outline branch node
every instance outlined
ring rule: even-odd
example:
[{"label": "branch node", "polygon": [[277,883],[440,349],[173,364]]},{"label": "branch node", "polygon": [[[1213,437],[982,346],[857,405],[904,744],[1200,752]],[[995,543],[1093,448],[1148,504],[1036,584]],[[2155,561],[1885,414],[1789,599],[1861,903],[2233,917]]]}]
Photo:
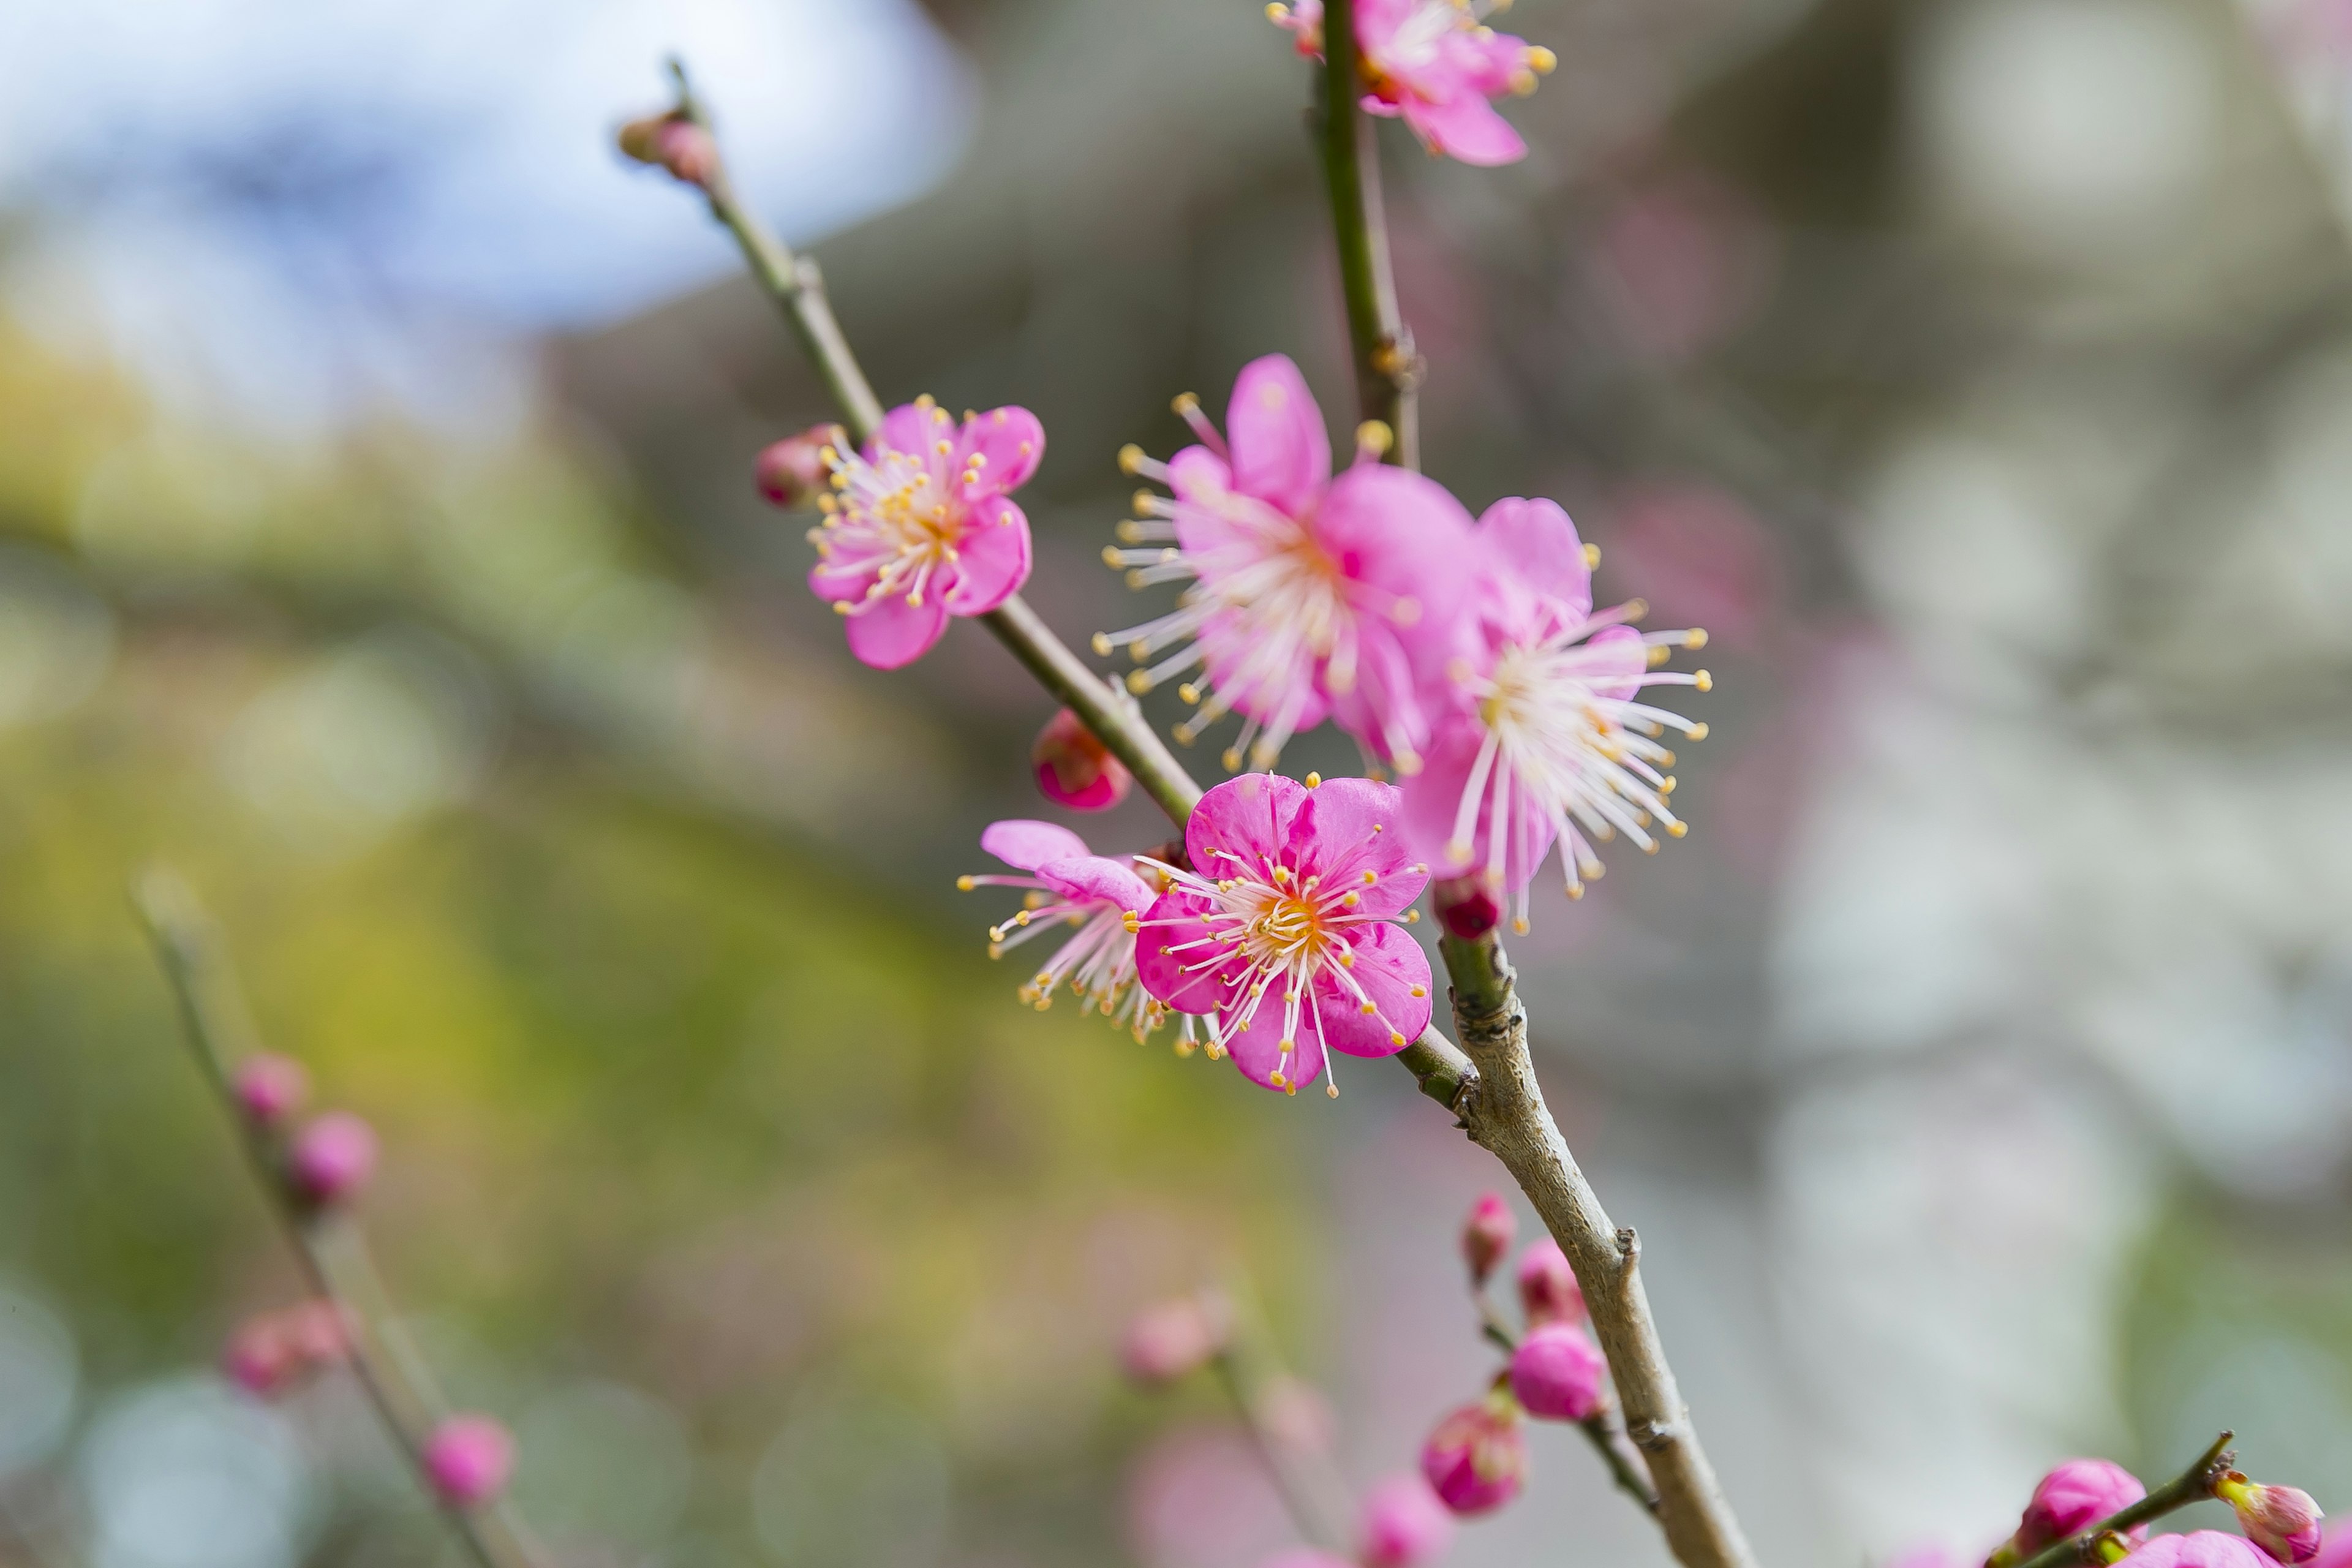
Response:
[{"label": "branch node", "polygon": [[1672,1447],[1680,1441],[1686,1429],[1686,1423],[1681,1418],[1664,1420],[1648,1420],[1628,1426],[1628,1436],[1636,1446],[1647,1453],[1655,1453]]}]

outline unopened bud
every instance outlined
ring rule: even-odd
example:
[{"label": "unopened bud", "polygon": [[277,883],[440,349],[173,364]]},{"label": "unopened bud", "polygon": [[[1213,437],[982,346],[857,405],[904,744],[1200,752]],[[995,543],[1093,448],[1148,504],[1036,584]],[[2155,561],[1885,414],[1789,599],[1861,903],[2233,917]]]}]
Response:
[{"label": "unopened bud", "polygon": [[1509,1371],[1511,1391],[1529,1415],[1547,1419],[1581,1422],[1602,1409],[1606,1362],[1584,1330],[1565,1322],[1550,1322],[1529,1331],[1514,1353]]},{"label": "unopened bud", "polygon": [[1529,1245],[1522,1254],[1517,1273],[1517,1285],[1527,1324],[1530,1330],[1551,1322],[1574,1323],[1581,1321],[1587,1313],[1581,1292],[1566,1256],[1553,1238],[1544,1236]]},{"label": "unopened bud", "polygon": [[1365,1499],[1360,1521],[1360,1551],[1364,1568],[1420,1568],[1444,1552],[1454,1531],[1452,1515],[1421,1476],[1401,1475],[1389,1478],[1373,1486]]},{"label": "unopened bud", "polygon": [[436,1493],[446,1505],[463,1510],[477,1507],[497,1496],[504,1489],[511,1472],[514,1455],[513,1441],[506,1427],[491,1416],[462,1414],[446,1419],[435,1430],[423,1453],[424,1468]]},{"label": "unopened bud", "polygon": [[717,166],[717,146],[708,131],[682,114],[672,112],[632,121],[621,128],[616,138],[620,152],[635,162],[663,168],[677,179],[698,187],[705,186]]},{"label": "unopened bud", "polygon": [[223,1373],[246,1393],[265,1399],[275,1395],[290,1382],[291,1355],[276,1313],[258,1315],[239,1325],[224,1346],[220,1363]]},{"label": "unopened bud", "polygon": [[1132,775],[1073,710],[1059,710],[1039,733],[1031,757],[1038,787],[1047,798],[1063,806],[1080,811],[1105,811],[1119,803],[1132,787]]},{"label": "unopened bud", "polygon": [[[2002,1568],[2032,1555],[2059,1540],[2074,1535],[2146,1497],[2145,1489],[2136,1477],[2110,1460],[2077,1458],[2056,1466],[2038,1482],[2011,1541],[1992,1554],[1990,1568]],[[2133,1544],[2146,1539],[2144,1525],[2132,1533]]]},{"label": "unopened bud", "polygon": [[[2202,1531],[2158,1535],[2119,1559],[2133,1568],[2273,1568],[2269,1559],[2242,1538],[2220,1531]],[[2102,1560],[2112,1562],[2118,1539],[2111,1532],[2101,1540],[2106,1543],[2099,1553]]]},{"label": "unopened bud", "polygon": [[1444,1505],[1458,1515],[1475,1515],[1494,1510],[1515,1497],[1523,1485],[1527,1460],[1523,1427],[1517,1407],[1507,1398],[1491,1397],[1454,1411],[1439,1423],[1424,1444],[1421,1458],[1423,1474]]},{"label": "unopened bud", "polygon": [[1496,890],[1483,877],[1464,877],[1438,882],[1434,893],[1434,903],[1440,925],[1450,935],[1464,941],[1475,941],[1496,929],[1503,921],[1504,909]]},{"label": "unopened bud", "polygon": [[1130,1321],[1121,1344],[1121,1364],[1130,1377],[1148,1385],[1165,1384],[1199,1369],[1224,1351],[1230,1330],[1230,1311],[1221,1297],[1186,1296],[1149,1308]]},{"label": "unopened bud", "polygon": [[1516,1236],[1517,1219],[1500,1194],[1490,1191],[1478,1197],[1463,1229],[1461,1242],[1473,1286],[1483,1287],[1500,1260],[1508,1253]]},{"label": "unopened bud", "polygon": [[2322,1546],[2322,1511],[2309,1495],[2296,1488],[2257,1484],[2233,1469],[2214,1485],[2214,1495],[2231,1505],[2245,1535],[2278,1562],[2290,1564],[2305,1564],[2318,1556]]},{"label": "unopened bud", "polygon": [[828,471],[822,454],[826,447],[845,443],[845,434],[838,425],[822,425],[774,442],[763,449],[755,461],[755,482],[761,496],[774,505],[788,509],[804,506],[825,488]]},{"label": "unopened bud", "polygon": [[239,1326],[225,1345],[221,1363],[223,1373],[247,1392],[262,1398],[277,1397],[322,1369],[343,1361],[349,1355],[352,1337],[349,1321],[340,1304],[313,1299],[278,1311],[258,1314]]},{"label": "unopened bud", "polygon": [[299,1108],[307,1097],[309,1079],[305,1068],[291,1058],[269,1053],[257,1053],[245,1058],[235,1072],[232,1087],[236,1100],[250,1121],[261,1127],[276,1126]]},{"label": "unopened bud", "polygon": [[343,1202],[363,1185],[373,1172],[377,1155],[377,1140],[368,1122],[354,1114],[338,1111],[317,1117],[299,1131],[288,1154],[288,1173],[299,1194],[317,1204]]}]

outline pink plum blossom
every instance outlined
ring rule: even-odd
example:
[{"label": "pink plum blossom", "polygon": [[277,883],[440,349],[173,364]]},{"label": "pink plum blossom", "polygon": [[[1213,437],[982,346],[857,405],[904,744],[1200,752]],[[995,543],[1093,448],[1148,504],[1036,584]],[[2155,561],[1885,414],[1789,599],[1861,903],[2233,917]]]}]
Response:
[{"label": "pink plum blossom", "polygon": [[280,1055],[258,1051],[245,1058],[236,1068],[232,1083],[233,1093],[241,1109],[256,1125],[265,1127],[276,1126],[299,1108],[308,1095],[309,1075],[300,1063]]},{"label": "pink plum blossom", "polygon": [[1454,1533],[1453,1517],[1422,1476],[1397,1474],[1374,1484],[1364,1500],[1360,1522],[1360,1552],[1364,1568],[1420,1568],[1444,1552]]},{"label": "pink plum blossom", "polygon": [[1517,1272],[1517,1286],[1525,1319],[1530,1330],[1549,1323],[1579,1323],[1587,1316],[1580,1285],[1564,1253],[1555,1239],[1546,1235],[1532,1242],[1523,1252]]},{"label": "pink plum blossom", "polygon": [[1468,657],[1449,653],[1443,679],[1444,707],[1424,770],[1406,782],[1410,827],[1419,850],[1446,877],[1482,876],[1493,889],[1517,894],[1515,926],[1526,930],[1526,888],[1557,840],[1570,899],[1602,870],[1591,845],[1622,834],[1649,852],[1659,847],[1652,826],[1673,837],[1686,831],[1668,805],[1674,753],[1658,741],[1668,729],[1703,739],[1707,727],[1639,700],[1643,689],[1665,683],[1711,689],[1709,674],[1654,669],[1671,647],[1704,647],[1700,631],[1638,633],[1627,624],[1645,612],[1640,601],[1592,612],[1590,555],[1566,513],[1552,501],[1507,499],[1487,509],[1475,531],[1486,559],[1474,623],[1478,645]]},{"label": "pink plum blossom", "polygon": [[[1353,17],[1366,93],[1360,103],[1367,112],[1402,119],[1431,152],[1479,166],[1508,163],[1526,156],[1527,143],[1493,107],[1491,100],[1507,93],[1528,94],[1557,63],[1552,52],[1484,26],[1486,16],[1504,7],[1493,0],[1356,0]],[[1276,24],[1294,34],[1299,53],[1319,58],[1323,51],[1323,0],[1296,0],[1294,5],[1273,5],[1267,13]]]},{"label": "pink plum blossom", "polygon": [[1471,1515],[1491,1510],[1516,1497],[1524,1482],[1527,1459],[1524,1432],[1517,1405],[1500,1395],[1461,1407],[1442,1420],[1424,1444],[1421,1460],[1423,1476],[1446,1507],[1458,1515]]},{"label": "pink plum blossom", "polygon": [[288,1154],[287,1173],[299,1194],[320,1205],[340,1202],[351,1197],[372,1175],[377,1155],[377,1140],[367,1121],[352,1113],[337,1111],[321,1115],[307,1124],[296,1137]]},{"label": "pink plum blossom", "polygon": [[467,1510],[486,1503],[503,1490],[513,1469],[514,1443],[505,1426],[489,1416],[467,1414],[446,1419],[429,1437],[422,1458],[426,1475],[436,1495],[449,1506]]},{"label": "pink plum blossom", "polygon": [[1008,496],[1034,475],[1045,446],[1042,426],[1025,408],[1007,407],[966,416],[960,425],[928,397],[892,409],[863,449],[823,448],[834,492],[819,498],[825,521],[809,534],[822,559],[808,577],[811,589],[847,619],[848,646],[861,662],[883,669],[901,668],[928,651],[943,635],[949,616],[975,616],[998,607],[1022,585],[1031,567],[1031,544],[1025,514]]},{"label": "pink plum blossom", "polygon": [[1133,782],[1131,773],[1074,711],[1063,708],[1045,725],[1033,747],[1032,762],[1037,786],[1047,798],[1066,808],[1085,812],[1107,811],[1125,798]]},{"label": "pink plum blossom", "polygon": [[1317,1079],[1332,1050],[1362,1057],[1390,1056],[1420,1037],[1431,1020],[1430,965],[1422,947],[1402,929],[1428,877],[1394,830],[1402,800],[1395,787],[1362,779],[1297,782],[1274,774],[1246,774],[1209,790],[1186,824],[1185,847],[1191,868],[1160,868],[1169,884],[1139,923],[1139,972],[1150,994],[1179,1012],[1214,1016],[1224,1045],[1251,1080],[1289,1093]]},{"label": "pink plum blossom", "polygon": [[2244,1539],[2221,1531],[2204,1531],[2187,1533],[2158,1535],[2119,1560],[2126,1568],[2273,1568],[2270,1560]]},{"label": "pink plum blossom", "polygon": [[1128,569],[1132,586],[1190,580],[1173,612],[1094,640],[1099,655],[1123,646],[1139,665],[1128,682],[1138,692],[1202,668],[1179,692],[1201,710],[1173,732],[1187,743],[1231,711],[1246,720],[1224,765],[1271,768],[1290,738],[1333,716],[1375,754],[1409,773],[1418,766],[1430,725],[1422,693],[1429,679],[1413,657],[1432,658],[1442,639],[1409,628],[1455,626],[1472,589],[1474,556],[1468,513],[1444,488],[1420,475],[1376,461],[1381,441],[1360,441],[1355,463],[1335,478],[1323,417],[1296,364],[1278,353],[1252,362],[1237,377],[1222,436],[1188,395],[1177,403],[1201,439],[1163,464],[1127,447],[1121,465],[1172,490],[1172,498],[1138,492],[1139,519],[1121,525],[1121,538],[1138,548],[1106,550],[1107,561]]},{"label": "pink plum blossom", "polygon": [[1550,1322],[1536,1328],[1526,1336],[1514,1353],[1508,1372],[1512,1392],[1528,1414],[1541,1418],[1581,1422],[1602,1408],[1606,1363],[1601,1352],[1583,1329],[1565,1322]]},{"label": "pink plum blossom", "polygon": [[[2011,1542],[1994,1554],[1994,1563],[2012,1563],[2030,1556],[2055,1542],[2082,1531],[2146,1497],[2145,1488],[2136,1477],[2110,1460],[2077,1458],[2056,1466],[2038,1482]],[[2146,1526],[2139,1527],[2129,1537],[2135,1543],[2146,1538]]]},{"label": "pink plum blossom", "polygon": [[1497,1194],[1490,1191],[1480,1194],[1464,1227],[1461,1240],[1465,1258],[1474,1286],[1483,1286],[1497,1263],[1507,1254],[1517,1233],[1517,1219],[1507,1202]]},{"label": "pink plum blossom", "polygon": [[2352,1568],[2352,1530],[2339,1528],[2323,1530],[2323,1542],[2319,1554],[2313,1561],[2313,1568]]},{"label": "pink plum blossom", "polygon": [[2278,1562],[2290,1564],[2307,1564],[2319,1555],[2323,1545],[2322,1511],[2309,1494],[2293,1487],[2268,1486],[2250,1481],[2243,1474],[2233,1470],[2225,1475],[2214,1489],[2216,1496],[2231,1505],[2245,1535]]},{"label": "pink plum blossom", "polygon": [[[957,884],[966,891],[984,885],[1026,889],[1026,903],[1010,920],[989,930],[992,958],[1050,931],[1069,933],[1057,950],[1020,989],[1021,999],[1042,1011],[1050,1006],[1055,991],[1066,984],[1074,998],[1125,1026],[1139,1043],[1164,1022],[1171,1009],[1138,984],[1136,921],[1159,895],[1139,872],[1137,860],[1096,856],[1076,833],[1054,824],[1023,818],[993,823],[981,837],[982,848],[1024,875],[982,874],[960,877]],[[1180,1018],[1176,1050],[1189,1057],[1205,1037],[1212,1060],[1223,1054],[1213,1021],[1205,1028],[1188,1016]],[[1156,862],[1142,863],[1155,879],[1160,875]]]}]

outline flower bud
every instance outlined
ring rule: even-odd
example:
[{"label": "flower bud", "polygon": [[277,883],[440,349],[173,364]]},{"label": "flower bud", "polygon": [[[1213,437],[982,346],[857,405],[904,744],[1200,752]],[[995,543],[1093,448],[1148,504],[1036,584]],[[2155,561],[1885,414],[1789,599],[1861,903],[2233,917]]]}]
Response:
[{"label": "flower bud", "polygon": [[308,1096],[309,1079],[307,1070],[294,1059],[270,1053],[255,1053],[245,1058],[233,1075],[232,1090],[237,1102],[252,1123],[263,1127],[274,1127],[298,1109]]},{"label": "flower bud", "polygon": [[317,1204],[331,1204],[345,1200],[363,1185],[373,1170],[378,1144],[370,1124],[354,1114],[337,1111],[313,1119],[299,1132],[288,1155],[288,1173],[298,1193]]},{"label": "flower bud", "polygon": [[1141,1384],[1157,1385],[1171,1382],[1204,1366],[1224,1349],[1229,1331],[1229,1311],[1221,1297],[1186,1296],[1149,1308],[1131,1321],[1121,1343],[1121,1363],[1128,1374]]},{"label": "flower bud", "polygon": [[1422,1477],[1398,1474],[1377,1483],[1366,1496],[1360,1519],[1360,1555],[1364,1568],[1419,1568],[1442,1553],[1450,1542],[1454,1528],[1452,1516]]},{"label": "flower bud", "polygon": [[2160,1535],[2132,1551],[2120,1561],[2131,1568],[2273,1568],[2268,1559],[2242,1538],[2219,1531],[2202,1531],[2185,1533]]},{"label": "flower bud", "polygon": [[305,1370],[313,1370],[345,1360],[350,1354],[356,1336],[345,1308],[340,1302],[312,1298],[286,1310],[279,1316],[286,1344],[303,1363]]},{"label": "flower bud", "polygon": [[1515,1238],[1517,1219],[1507,1203],[1498,1194],[1490,1191],[1482,1194],[1475,1203],[1462,1232],[1462,1248],[1474,1287],[1483,1287],[1498,1262],[1507,1255]]},{"label": "flower bud", "polygon": [[1047,798],[1063,806],[1080,811],[1104,811],[1118,804],[1131,789],[1132,775],[1076,713],[1066,708],[1057,711],[1040,732],[1033,748],[1032,760],[1038,787]]},{"label": "flower bud", "polygon": [[846,441],[845,432],[838,425],[821,425],[775,442],[764,448],[755,461],[755,482],[761,496],[777,507],[789,509],[806,505],[826,487],[828,469],[822,455],[824,447]]},{"label": "flower bud", "polygon": [[1529,1329],[1554,1322],[1577,1323],[1587,1315],[1581,1291],[1564,1253],[1555,1240],[1546,1236],[1530,1244],[1521,1255],[1516,1279],[1525,1318]]},{"label": "flower bud", "polygon": [[286,1387],[292,1378],[292,1354],[277,1314],[260,1314],[241,1323],[225,1344],[220,1363],[223,1374],[247,1393],[259,1398],[270,1398]]},{"label": "flower bud", "polygon": [[620,152],[635,162],[663,168],[683,183],[703,187],[717,166],[717,147],[709,132],[681,114],[674,112],[635,120],[621,127],[616,138]]},{"label": "flower bud", "polygon": [[2215,1495],[2231,1505],[2245,1535],[2278,1562],[2290,1564],[2306,1564],[2318,1556],[2322,1546],[2322,1512],[2309,1494],[2292,1487],[2267,1486],[2250,1481],[2242,1472],[2231,1470],[2214,1487]]},{"label": "flower bud", "polygon": [[1496,889],[1483,877],[1467,877],[1437,882],[1433,899],[1438,920],[1446,933],[1463,941],[1475,941],[1496,928],[1502,921],[1504,910]]},{"label": "flower bud", "polygon": [[1507,1401],[1490,1398],[1459,1408],[1442,1420],[1426,1441],[1421,1458],[1423,1474],[1444,1504],[1457,1515],[1472,1515],[1489,1511],[1514,1498],[1523,1485],[1527,1458],[1523,1429],[1517,1408]]},{"label": "flower bud", "polygon": [[1292,1452],[1309,1452],[1328,1447],[1334,1436],[1335,1419],[1329,1404],[1313,1385],[1296,1376],[1286,1374],[1271,1379],[1258,1394],[1255,1415],[1265,1436]]},{"label": "flower bud", "polygon": [[[2080,1458],[2064,1461],[2047,1473],[2036,1486],[2013,1536],[1990,1559],[1992,1568],[2006,1568],[2145,1498],[2145,1488],[2131,1473],[2105,1459]],[[2139,1527],[2128,1538],[2134,1545],[2146,1539],[2146,1526]]]},{"label": "flower bud", "polygon": [[1585,1331],[1567,1322],[1549,1322],[1530,1331],[1515,1352],[1508,1371],[1512,1392],[1529,1415],[1543,1418],[1581,1422],[1602,1408],[1606,1362]]},{"label": "flower bud", "polygon": [[478,1507],[503,1490],[511,1471],[514,1455],[512,1438],[503,1425],[486,1415],[459,1415],[445,1420],[431,1436],[423,1453],[424,1468],[436,1495],[448,1506],[464,1509]]}]

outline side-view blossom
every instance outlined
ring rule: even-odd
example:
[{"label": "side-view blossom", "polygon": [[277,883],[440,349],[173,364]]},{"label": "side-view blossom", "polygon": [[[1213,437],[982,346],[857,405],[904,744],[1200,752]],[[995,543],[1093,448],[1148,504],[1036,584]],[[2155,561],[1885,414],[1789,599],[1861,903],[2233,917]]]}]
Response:
[{"label": "side-view blossom", "polygon": [[[1402,119],[1430,151],[1473,165],[1501,165],[1525,157],[1528,146],[1490,101],[1505,94],[1529,94],[1558,62],[1551,51],[1487,27],[1486,18],[1508,0],[1357,0],[1353,15],[1366,93],[1360,102],[1367,112]],[[1298,52],[1319,58],[1323,53],[1323,0],[1269,5],[1269,19],[1294,35]]]},{"label": "side-view blossom", "polygon": [[[1024,818],[993,823],[982,836],[982,847],[1021,875],[975,874],[958,878],[959,889],[997,886],[1025,889],[1024,908],[988,931],[992,958],[1047,932],[1068,932],[1066,939],[1020,989],[1020,999],[1043,1012],[1064,985],[1076,1000],[1123,1025],[1139,1043],[1166,1020],[1170,1008],[1138,984],[1136,920],[1159,896],[1129,859],[1096,856],[1077,835],[1055,824]],[[1205,1040],[1212,1060],[1223,1053],[1213,1020],[1205,1027],[1187,1016],[1179,1019],[1178,1052],[1188,1057]],[[1157,863],[1144,863],[1158,877]]]},{"label": "side-view blossom", "polygon": [[2201,1531],[2156,1536],[2118,1561],[2131,1568],[2273,1568],[2270,1560],[2244,1539],[2221,1531]]},{"label": "side-view blossom", "polygon": [[1702,631],[1636,632],[1629,624],[1647,611],[1638,599],[1596,614],[1591,608],[1590,554],[1564,510],[1550,501],[1513,499],[1490,506],[1475,530],[1484,562],[1474,616],[1477,645],[1467,657],[1449,649],[1433,708],[1444,707],[1425,769],[1406,782],[1410,826],[1418,849],[1446,877],[1481,876],[1494,890],[1514,894],[1516,929],[1527,929],[1527,888],[1557,841],[1571,900],[1602,869],[1591,846],[1622,834],[1647,852],[1686,829],[1670,808],[1675,755],[1660,740],[1669,730],[1703,739],[1707,727],[1640,700],[1645,688],[1672,684],[1711,689],[1710,674],[1660,669],[1671,648],[1704,647]]},{"label": "side-view blossom", "polygon": [[1444,1552],[1454,1533],[1453,1517],[1422,1476],[1397,1474],[1377,1483],[1367,1492],[1360,1512],[1359,1550],[1364,1568],[1420,1568]]},{"label": "side-view blossom", "polygon": [[1468,512],[1435,481],[1376,460],[1387,439],[1380,426],[1360,431],[1356,462],[1335,478],[1324,419],[1295,363],[1277,353],[1250,363],[1236,379],[1223,435],[1188,395],[1176,403],[1201,439],[1163,464],[1128,447],[1121,467],[1166,487],[1173,496],[1138,492],[1139,518],[1120,525],[1124,548],[1104,552],[1135,587],[1189,581],[1173,612],[1093,640],[1102,657],[1124,647],[1139,667],[1128,679],[1134,692],[1201,670],[1179,689],[1200,710],[1173,731],[1186,744],[1231,711],[1245,719],[1238,742],[1223,753],[1226,767],[1271,768],[1290,738],[1333,716],[1375,754],[1406,773],[1418,767],[1430,728],[1415,653],[1433,646],[1431,637],[1408,637],[1410,627],[1454,626],[1471,590],[1473,560]]},{"label": "side-view blossom", "polygon": [[1581,1328],[1566,1322],[1550,1322],[1537,1328],[1528,1334],[1514,1353],[1509,1369],[1510,1387],[1523,1408],[1531,1415],[1548,1419],[1581,1422],[1603,1407],[1606,1363],[1597,1345]]},{"label": "side-view blossom", "polygon": [[1457,1515],[1472,1515],[1492,1510],[1514,1498],[1524,1484],[1527,1462],[1524,1426],[1517,1404],[1507,1395],[1498,1394],[1460,1408],[1444,1417],[1426,1440],[1422,1454],[1423,1474],[1442,1501]]},{"label": "side-view blossom", "polygon": [[1042,426],[1028,410],[1010,406],[966,416],[960,425],[927,396],[889,411],[877,435],[859,450],[827,445],[822,451],[833,491],[818,499],[825,520],[809,533],[821,559],[809,576],[809,587],[847,619],[848,646],[860,660],[876,668],[898,668],[927,652],[943,636],[948,617],[983,615],[1009,598],[1028,576],[1032,546],[1025,515],[1009,495],[1034,474],[1045,446]]},{"label": "side-view blossom", "polygon": [[2214,1487],[2215,1495],[2231,1505],[2245,1535],[2281,1563],[2306,1564],[2321,1554],[2324,1514],[2311,1495],[2294,1487],[2263,1485],[2250,1480],[2241,1472],[2231,1470]]},{"label": "side-view blossom", "polygon": [[1066,808],[1085,812],[1109,810],[1126,797],[1134,781],[1130,773],[1074,711],[1059,709],[1040,732],[1032,749],[1032,763],[1038,788],[1047,798]]},{"label": "side-view blossom", "polygon": [[1189,868],[1160,868],[1169,885],[1139,922],[1138,969],[1150,994],[1181,1012],[1213,1016],[1227,1049],[1251,1080],[1287,1093],[1315,1080],[1332,1051],[1370,1058],[1391,1055],[1420,1037],[1431,1020],[1431,971],[1424,950],[1401,928],[1428,878],[1394,829],[1402,799],[1395,787],[1359,778],[1299,783],[1274,774],[1246,774],[1209,790],[1193,812],[1184,833]]}]

